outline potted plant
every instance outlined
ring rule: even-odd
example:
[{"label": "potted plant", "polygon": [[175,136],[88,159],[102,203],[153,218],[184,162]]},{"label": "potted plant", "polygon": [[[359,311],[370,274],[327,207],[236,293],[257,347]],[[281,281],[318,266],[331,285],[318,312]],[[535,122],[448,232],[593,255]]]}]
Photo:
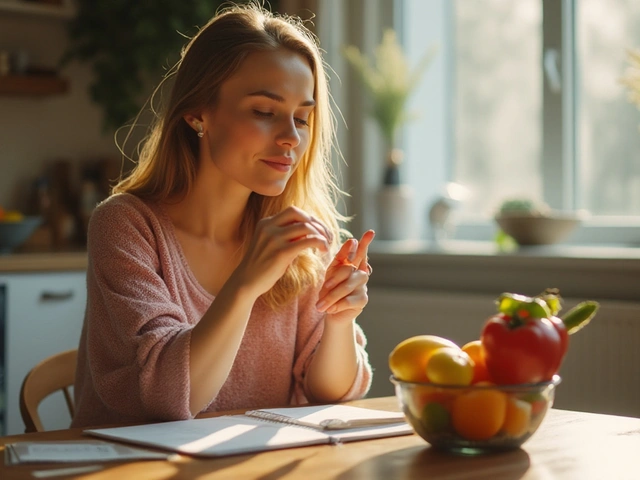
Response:
[{"label": "potted plant", "polygon": [[437,49],[432,46],[422,57],[416,66],[412,69],[393,29],[385,29],[381,43],[375,49],[373,62],[355,46],[351,45],[344,48],[343,54],[355,72],[367,95],[370,105],[369,113],[377,123],[385,144],[385,164],[379,196],[379,239],[404,239],[410,235],[412,199],[413,193],[411,187],[402,182],[400,166],[403,160],[403,153],[398,144],[401,127],[416,116],[408,110],[408,100],[419,84],[424,72],[431,62]]}]

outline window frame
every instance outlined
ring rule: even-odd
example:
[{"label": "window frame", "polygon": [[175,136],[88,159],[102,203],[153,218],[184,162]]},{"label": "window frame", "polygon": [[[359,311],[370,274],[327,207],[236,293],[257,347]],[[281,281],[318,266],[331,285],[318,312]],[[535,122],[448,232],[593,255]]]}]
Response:
[{"label": "window frame", "polygon": [[[444,21],[445,31],[440,35],[441,45],[440,53],[426,74],[412,101],[435,108],[421,119],[405,128],[402,143],[408,160],[404,174],[417,191],[415,220],[425,228],[418,238],[430,238],[427,215],[431,202],[435,201],[446,183],[452,180],[452,173],[455,160],[453,107],[454,95],[449,86],[454,85],[455,73],[452,59],[455,52],[453,33],[455,7],[447,0],[394,0],[394,26],[398,32],[411,62],[415,64],[425,46],[431,42],[429,20],[437,16],[434,10],[441,9],[450,18]],[[543,55],[553,50],[557,51],[561,81],[560,92],[552,88],[547,74],[543,70],[542,155],[543,193],[545,202],[554,208],[562,210],[577,210],[579,190],[576,185],[580,152],[577,135],[580,104],[578,78],[580,55],[576,47],[577,0],[541,0],[543,23]],[[571,244],[595,244],[640,246],[640,216],[594,216],[586,217],[567,242]],[[460,218],[456,220],[455,238],[466,240],[491,240],[497,231],[496,225],[488,218]],[[439,80],[446,93],[433,88],[434,82]],[[436,129],[437,121],[447,124],[443,129]],[[449,97],[444,103],[438,96]],[[414,161],[426,157],[429,161]],[[422,40],[416,32],[425,36]]]}]

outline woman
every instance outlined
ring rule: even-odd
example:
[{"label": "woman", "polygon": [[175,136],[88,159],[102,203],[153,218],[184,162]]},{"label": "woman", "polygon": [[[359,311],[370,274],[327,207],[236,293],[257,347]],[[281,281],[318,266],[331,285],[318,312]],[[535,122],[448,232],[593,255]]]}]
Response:
[{"label": "woman", "polygon": [[319,50],[310,34],[300,23],[274,16],[255,5],[233,7],[214,17],[187,45],[178,66],[168,104],[152,128],[134,172],[116,186],[112,196],[96,208],[89,225],[88,306],[80,344],[75,390],[76,410],[72,426],[183,419],[208,411],[347,400],[363,396],[369,388],[371,375],[363,332],[354,321],[367,303],[366,285],[370,271],[366,253],[374,232],[366,232],[360,240],[348,239],[340,246],[338,221],[345,220],[334,207],[334,186],[329,157],[334,136],[327,83]]}]

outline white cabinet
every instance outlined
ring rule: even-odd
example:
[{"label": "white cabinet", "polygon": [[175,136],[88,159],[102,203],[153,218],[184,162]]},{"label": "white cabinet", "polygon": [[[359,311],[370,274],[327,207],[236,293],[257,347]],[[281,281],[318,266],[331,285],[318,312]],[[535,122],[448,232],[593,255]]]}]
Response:
[{"label": "white cabinet", "polygon": [[[22,381],[30,369],[46,357],[68,349],[77,348],[82,326],[86,302],[86,271],[39,273],[14,273],[0,275],[0,284],[5,284],[6,294],[5,333],[5,362],[6,435],[25,432],[19,409],[19,397]],[[70,418],[62,395],[52,396],[41,404],[39,411],[45,429],[50,430],[69,427]]]}]

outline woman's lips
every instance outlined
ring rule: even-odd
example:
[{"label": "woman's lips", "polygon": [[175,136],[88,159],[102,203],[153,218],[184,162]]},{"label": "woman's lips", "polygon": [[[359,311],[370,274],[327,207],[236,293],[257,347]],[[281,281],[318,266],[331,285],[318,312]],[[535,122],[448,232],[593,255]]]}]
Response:
[{"label": "woman's lips", "polygon": [[280,172],[286,172],[290,171],[293,165],[293,161],[289,158],[281,157],[283,158],[267,159],[262,159],[263,162],[270,167]]}]

